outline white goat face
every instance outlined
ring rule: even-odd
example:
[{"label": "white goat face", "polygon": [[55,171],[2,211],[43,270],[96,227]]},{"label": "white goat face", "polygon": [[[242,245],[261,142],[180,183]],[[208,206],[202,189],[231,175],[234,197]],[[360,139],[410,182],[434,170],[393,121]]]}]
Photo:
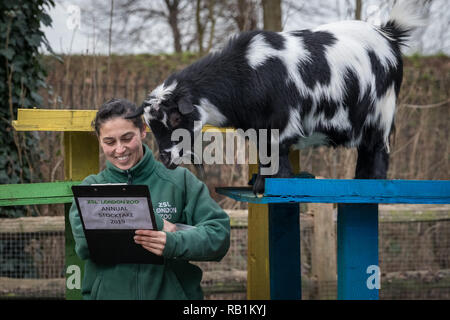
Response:
[{"label": "white goat face", "polygon": [[168,120],[167,113],[168,110],[163,110],[166,109],[162,107],[162,100],[158,98],[154,98],[150,96],[148,100],[144,101],[143,106],[143,111],[145,122],[149,125],[151,120],[157,120],[161,122],[167,127],[168,127],[167,118]]},{"label": "white goat face", "polygon": [[138,113],[129,117],[137,116],[143,114],[145,121],[150,128],[157,141],[160,153],[160,159],[166,167],[172,169],[176,167],[179,159],[185,156],[177,147],[178,141],[172,141],[172,133],[178,129],[187,129],[192,137],[194,136],[194,121],[198,115],[194,110],[189,94],[184,94],[177,90],[177,82],[175,81],[166,87],[164,84],[159,86],[149,94],[148,98],[142,104]]}]

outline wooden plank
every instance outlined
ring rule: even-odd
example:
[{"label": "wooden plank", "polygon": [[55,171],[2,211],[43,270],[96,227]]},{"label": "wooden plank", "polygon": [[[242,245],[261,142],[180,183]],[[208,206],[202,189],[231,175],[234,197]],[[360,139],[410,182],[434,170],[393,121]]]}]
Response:
[{"label": "wooden plank", "polygon": [[380,203],[389,204],[448,204],[450,201],[447,197],[443,198],[435,197],[437,198],[419,198],[415,199],[407,198],[396,198],[372,199],[353,196],[350,198],[340,198],[336,196],[331,197],[315,196],[266,196],[259,198],[254,195],[251,189],[244,187],[217,187],[215,192],[229,197],[237,201],[260,204],[277,203],[293,203],[295,202],[302,203],[376,203],[380,200]]},{"label": "wooden plank", "polygon": [[[433,204],[383,204],[379,206],[379,223],[402,222],[417,222],[446,220],[450,220],[450,205],[446,204],[441,204],[437,205]],[[324,204],[322,205],[328,208],[322,211],[316,207],[320,208],[321,204],[308,204],[308,210],[307,214],[314,216],[314,220],[316,220],[316,211],[319,210],[321,217],[318,221],[319,226],[325,224],[327,230],[335,229],[334,224],[336,220],[335,211],[332,204]],[[247,210],[238,210],[224,209],[229,214],[231,227],[240,228],[246,228],[247,224],[248,214]],[[306,228],[313,227],[314,223],[312,219],[301,219],[301,227]],[[321,231],[318,233],[325,232],[331,233],[331,231]],[[329,219],[329,221],[325,222],[321,219]],[[329,226],[333,221],[333,227]],[[326,218],[323,216],[330,216]],[[335,237],[335,235],[330,237]]]},{"label": "wooden plank", "polygon": [[202,288],[205,295],[216,293],[228,293],[245,292],[246,288],[247,275],[247,271],[243,270],[231,269],[233,270],[209,270],[203,272],[202,281]]},{"label": "wooden plank", "polygon": [[379,206],[379,219],[380,223],[391,222],[422,222],[429,221],[450,220],[450,204],[385,204]]},{"label": "wooden plank", "polygon": [[22,298],[38,298],[42,299],[49,298],[55,298],[64,299],[65,278],[43,279],[32,279],[16,278],[0,277],[0,298],[13,299]]},{"label": "wooden plank", "polygon": [[274,178],[266,180],[266,192],[265,194],[268,198],[273,197],[281,197],[280,201],[286,202],[290,201],[303,202],[346,203],[450,203],[450,180],[369,180],[359,179],[349,180],[327,179],[300,179],[296,178],[288,179],[282,179]]},{"label": "wooden plank", "polygon": [[0,206],[24,205],[41,204],[66,203],[71,202],[73,197],[71,189],[71,185],[76,185],[80,183],[80,181],[66,181],[62,182],[41,183],[21,184],[0,185]]},{"label": "wooden plank", "polygon": [[92,121],[95,117],[97,110],[67,110],[45,109],[18,109],[18,117],[16,121],[13,121],[13,127],[18,131],[93,131],[91,124]]},{"label": "wooden plank", "polygon": [[[60,109],[18,109],[18,117],[16,121],[13,121],[13,127],[18,131],[80,131],[89,132],[93,131],[91,124],[95,117],[97,110],[82,110]],[[235,130],[232,128],[219,128],[207,125],[203,127],[202,131],[222,132],[226,132],[226,130]],[[147,127],[148,133],[150,131]]]},{"label": "wooden plank", "polygon": [[0,233],[25,233],[48,232],[64,232],[65,226],[64,216],[45,216],[41,217],[32,217],[12,218],[0,219]]},{"label": "wooden plank", "polygon": [[377,300],[379,297],[379,283],[380,279],[378,253],[378,204],[338,204],[337,233],[338,246],[337,250],[338,294],[338,299],[343,300]]}]

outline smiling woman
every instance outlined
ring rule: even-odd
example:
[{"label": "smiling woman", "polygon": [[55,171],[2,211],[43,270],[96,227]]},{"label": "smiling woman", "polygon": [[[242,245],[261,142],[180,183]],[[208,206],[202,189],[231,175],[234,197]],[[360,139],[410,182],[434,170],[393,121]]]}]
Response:
[{"label": "smiling woman", "polygon": [[[162,265],[144,264],[135,264],[99,265],[92,261],[83,230],[77,206],[73,203],[69,215],[73,234],[76,243],[75,250],[80,259],[86,260],[84,277],[82,285],[82,294],[85,299],[203,299],[203,294],[200,285],[202,271],[188,261],[218,261],[227,253],[229,246],[230,224],[228,216],[210,196],[207,187],[185,168],[170,170],[154,159],[152,151],[142,142],[146,135],[145,126],[140,116],[130,120],[125,117],[136,112],[137,107],[129,101],[113,99],[101,106],[92,124],[95,130],[101,147],[106,157],[106,168],[98,174],[89,176],[83,180],[82,184],[87,185],[94,184],[123,183],[149,186],[153,206],[156,210],[155,219],[157,230],[136,230],[133,241],[152,253],[164,257],[166,262]],[[193,226],[185,230],[177,230],[177,224]]]},{"label": "smiling woman", "polygon": [[107,160],[117,167],[123,170],[127,170],[134,166],[143,156],[142,140],[146,137],[146,132],[144,128],[142,129],[136,128],[131,121],[120,118],[115,118],[110,120],[102,126],[100,130],[99,141]]}]

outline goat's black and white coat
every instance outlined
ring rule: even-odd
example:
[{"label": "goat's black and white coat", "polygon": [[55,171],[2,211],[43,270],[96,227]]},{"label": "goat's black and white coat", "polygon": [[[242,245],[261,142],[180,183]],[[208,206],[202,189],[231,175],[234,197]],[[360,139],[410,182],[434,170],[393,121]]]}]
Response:
[{"label": "goat's black and white coat", "polygon": [[[161,160],[170,168],[175,158],[181,156],[170,138],[170,133],[177,128],[186,128],[193,133],[201,127],[194,128],[194,121],[221,127],[227,126],[244,129],[279,129],[280,168],[277,177],[287,177],[291,174],[287,156],[291,145],[301,147],[318,143],[335,146],[355,147],[359,150],[355,178],[386,178],[388,166],[389,136],[394,124],[396,103],[402,80],[402,60],[400,48],[411,32],[421,22],[408,1],[396,4],[387,23],[378,27],[362,21],[345,21],[323,25],[311,30],[283,32],[253,31],[242,33],[232,38],[223,50],[206,56],[179,72],[172,75],[149,94],[140,111],[156,136],[159,145]],[[253,190],[260,194],[264,189],[264,177],[258,176]]]}]

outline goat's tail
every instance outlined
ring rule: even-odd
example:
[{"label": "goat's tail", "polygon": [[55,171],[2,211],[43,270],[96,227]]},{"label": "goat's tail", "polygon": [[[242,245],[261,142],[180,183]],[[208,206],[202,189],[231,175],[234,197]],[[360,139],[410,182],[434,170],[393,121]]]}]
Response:
[{"label": "goat's tail", "polygon": [[396,2],[396,3],[391,11],[388,21],[383,25],[380,28],[387,37],[395,41],[400,45],[407,46],[406,42],[410,36],[413,30],[426,24],[426,21],[420,13],[424,4],[424,0],[418,0],[414,1],[410,0],[401,0]]}]

